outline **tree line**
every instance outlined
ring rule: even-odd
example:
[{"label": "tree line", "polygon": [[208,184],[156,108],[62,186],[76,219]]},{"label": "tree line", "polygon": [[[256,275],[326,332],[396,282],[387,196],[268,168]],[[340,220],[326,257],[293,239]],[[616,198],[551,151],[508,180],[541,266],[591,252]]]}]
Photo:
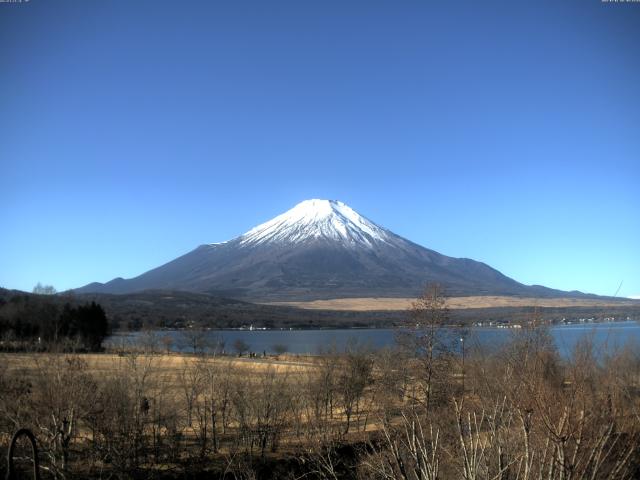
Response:
[{"label": "tree line", "polygon": [[48,295],[38,295],[18,294],[5,299],[0,299],[0,350],[21,350],[46,349],[54,345],[58,348],[93,351],[98,351],[104,339],[109,333],[109,324],[104,309],[97,303],[74,304],[56,299]]}]

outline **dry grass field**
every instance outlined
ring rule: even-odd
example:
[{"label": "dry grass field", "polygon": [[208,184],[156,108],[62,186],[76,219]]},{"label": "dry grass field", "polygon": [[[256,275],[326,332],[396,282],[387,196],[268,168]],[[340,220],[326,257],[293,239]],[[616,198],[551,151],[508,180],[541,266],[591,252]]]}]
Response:
[{"label": "dry grass field", "polygon": [[[640,304],[637,300],[611,300],[564,298],[537,298],[494,296],[469,296],[467,297],[451,297],[447,299],[447,306],[452,309],[492,308],[507,307],[595,307],[620,306],[636,306]],[[349,311],[400,311],[408,309],[415,298],[381,298],[350,298],[293,302],[271,302],[270,305],[284,305],[307,309]]]},{"label": "dry grass field", "polygon": [[[0,455],[5,453],[12,433],[25,425],[33,430],[41,449],[46,478],[173,478],[354,480],[371,479],[459,478],[496,479],[509,469],[509,478],[634,480],[640,473],[640,401],[639,372],[640,357],[632,348],[598,362],[588,341],[569,362],[559,359],[543,329],[523,330],[504,348],[460,358],[440,349],[441,357],[414,354],[417,347],[429,352],[435,337],[418,335],[402,349],[374,353],[356,349],[340,354],[309,357],[293,355],[263,358],[214,357],[179,354],[106,353],[102,354],[0,353]],[[416,476],[402,477],[404,464],[416,469]],[[524,464],[537,475],[519,476]],[[483,455],[484,461],[474,465],[474,455]]]},{"label": "dry grass field", "polygon": [[[173,383],[178,381],[179,375],[185,368],[204,361],[210,364],[215,364],[231,370],[248,374],[262,372],[272,369],[279,373],[305,372],[315,367],[314,358],[304,356],[282,355],[278,357],[258,358],[239,357],[198,357],[191,354],[170,354],[136,355],[136,361],[141,364],[151,364],[155,374],[167,381]],[[28,353],[0,353],[0,363],[4,366],[6,373],[18,373],[24,377],[30,377],[37,370],[49,365],[55,361],[78,356],[78,355],[45,353],[40,354]],[[115,372],[129,368],[131,357],[110,353],[81,354],[81,358],[87,363],[89,372],[100,377],[107,377]]]}]

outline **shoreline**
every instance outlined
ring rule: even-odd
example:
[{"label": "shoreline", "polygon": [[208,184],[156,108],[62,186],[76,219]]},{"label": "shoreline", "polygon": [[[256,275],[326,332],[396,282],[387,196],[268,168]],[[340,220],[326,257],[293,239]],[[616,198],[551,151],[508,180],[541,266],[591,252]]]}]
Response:
[{"label": "shoreline", "polygon": [[[411,329],[411,327],[405,326],[346,326],[344,327],[320,327],[300,328],[296,327],[286,328],[270,328],[264,327],[249,329],[251,328],[212,328],[206,327],[201,329],[183,328],[156,328],[127,331],[121,330],[113,332],[110,336],[125,336],[149,332],[186,332],[191,331],[214,332],[289,332],[332,331],[396,330]],[[540,326],[546,326],[550,328],[573,327],[585,327],[595,325],[603,325],[626,324],[635,323],[640,324],[640,320],[632,319],[626,319],[624,320],[602,321],[589,321],[581,322],[575,321],[563,323],[541,323]],[[511,325],[508,323],[501,323],[501,325],[446,325],[438,328],[454,329],[493,330],[499,330],[525,328],[519,323]]]}]

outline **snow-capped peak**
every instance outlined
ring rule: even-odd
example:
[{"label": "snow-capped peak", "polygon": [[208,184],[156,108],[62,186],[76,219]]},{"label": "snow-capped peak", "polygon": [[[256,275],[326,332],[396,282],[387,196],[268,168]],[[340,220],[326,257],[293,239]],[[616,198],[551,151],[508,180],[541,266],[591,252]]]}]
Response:
[{"label": "snow-capped peak", "polygon": [[337,241],[350,246],[361,245],[372,246],[378,242],[388,242],[390,234],[387,230],[366,219],[342,202],[331,200],[312,199],[301,202],[288,211],[250,230],[239,238],[241,244],[248,245],[255,245],[267,243],[299,243],[316,240],[328,240]]}]

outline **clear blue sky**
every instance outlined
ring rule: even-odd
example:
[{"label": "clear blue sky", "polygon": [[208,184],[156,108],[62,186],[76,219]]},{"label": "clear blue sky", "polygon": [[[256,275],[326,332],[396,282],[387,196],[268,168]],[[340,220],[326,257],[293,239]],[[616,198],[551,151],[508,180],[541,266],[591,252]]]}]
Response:
[{"label": "clear blue sky", "polygon": [[0,3],[0,286],[29,290],[39,281],[62,290],[119,276],[132,277],[203,244],[229,239],[309,198],[340,199],[371,219],[405,237],[444,254],[481,260],[524,283],[613,295],[622,280],[621,296],[640,295],[640,3],[602,3],[598,0],[501,1],[232,1],[31,0],[25,3]]}]

